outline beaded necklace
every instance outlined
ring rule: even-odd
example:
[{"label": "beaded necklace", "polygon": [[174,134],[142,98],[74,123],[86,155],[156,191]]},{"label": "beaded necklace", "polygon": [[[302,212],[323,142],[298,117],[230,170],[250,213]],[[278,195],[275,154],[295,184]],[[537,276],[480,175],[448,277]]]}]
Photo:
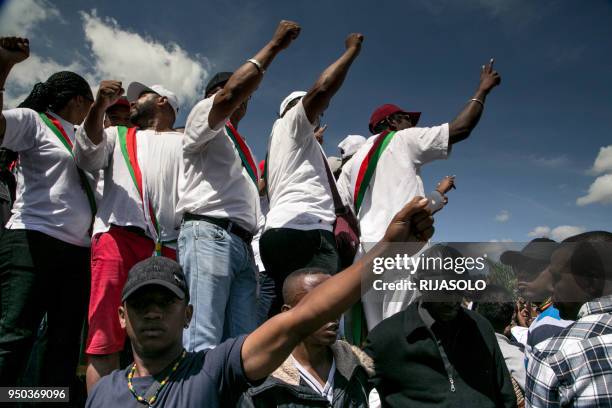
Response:
[{"label": "beaded necklace", "polygon": [[139,403],[147,404],[150,408],[154,404],[160,392],[168,382],[169,380],[176,371],[178,367],[185,357],[187,353],[184,349],[181,355],[172,368],[171,372],[159,383],[159,386],[155,393],[148,401],[143,397],[137,394],[133,386],[132,381],[136,368],[136,363],[134,363],[127,377],[128,388]]}]

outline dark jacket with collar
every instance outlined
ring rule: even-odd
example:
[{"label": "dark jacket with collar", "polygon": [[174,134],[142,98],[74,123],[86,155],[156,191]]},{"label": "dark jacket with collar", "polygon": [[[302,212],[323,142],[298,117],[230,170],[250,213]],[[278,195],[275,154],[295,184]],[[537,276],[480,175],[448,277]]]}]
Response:
[{"label": "dark jacket with collar", "polygon": [[289,358],[260,386],[249,389],[243,396],[238,406],[242,408],[279,407],[293,408],[306,407],[363,408],[368,408],[368,377],[372,372],[372,360],[361,350],[340,340],[331,346],[336,364],[336,370],[334,378],[334,387],[332,404],[324,397],[302,382],[298,371]]},{"label": "dark jacket with collar", "polygon": [[383,407],[516,407],[516,402],[509,373],[500,350],[492,327],[484,318],[472,311],[462,308],[451,328],[442,329],[439,323],[434,323],[432,329],[441,339],[454,372],[455,393],[451,391],[449,379],[437,345],[418,312],[418,303],[414,302],[405,310],[383,321],[371,331],[366,342],[365,351],[373,358],[375,372],[371,379],[371,385],[378,390]]}]

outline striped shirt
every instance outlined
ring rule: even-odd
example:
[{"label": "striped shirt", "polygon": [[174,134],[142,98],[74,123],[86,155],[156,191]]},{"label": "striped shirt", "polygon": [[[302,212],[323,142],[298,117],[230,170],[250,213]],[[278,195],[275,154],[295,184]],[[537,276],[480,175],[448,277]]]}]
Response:
[{"label": "striped shirt", "polygon": [[333,399],[334,377],[336,369],[335,359],[332,359],[332,364],[328,375],[327,382],[323,385],[304,367],[292,356],[291,357],[294,365],[298,371],[300,375],[301,380],[305,383],[311,388],[327,399],[331,403]]}]

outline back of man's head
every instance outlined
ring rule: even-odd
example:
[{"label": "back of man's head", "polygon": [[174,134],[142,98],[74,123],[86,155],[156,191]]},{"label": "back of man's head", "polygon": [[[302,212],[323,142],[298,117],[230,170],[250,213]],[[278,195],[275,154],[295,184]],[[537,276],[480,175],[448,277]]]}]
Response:
[{"label": "back of man's head", "polygon": [[612,233],[605,231],[589,231],[568,238],[562,242],[562,247],[571,251],[570,264],[570,270],[576,281],[581,287],[586,288],[596,286],[601,289],[599,296],[610,293],[612,289]]},{"label": "back of man's head", "polygon": [[480,297],[477,306],[477,312],[487,319],[491,324],[496,332],[503,334],[507,326],[511,323],[514,310],[514,305],[511,294],[505,287],[493,284],[487,286],[487,287]]}]

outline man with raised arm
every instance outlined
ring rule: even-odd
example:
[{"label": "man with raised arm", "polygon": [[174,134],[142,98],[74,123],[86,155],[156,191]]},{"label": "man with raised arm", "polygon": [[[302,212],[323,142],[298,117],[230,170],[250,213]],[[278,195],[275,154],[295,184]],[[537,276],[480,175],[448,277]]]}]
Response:
[{"label": "man with raised arm", "polygon": [[251,332],[256,328],[256,304],[257,272],[250,244],[257,227],[259,214],[258,172],[250,150],[230,119],[236,111],[245,108],[245,103],[258,86],[272,60],[298,36],[301,27],[293,22],[281,20],[270,42],[229,77],[222,87],[218,86],[216,92],[198,103],[188,116],[183,147],[184,171],[180,179],[180,199],[176,211],[183,216],[178,242],[180,262],[183,268],[194,304],[194,319],[183,339],[188,351],[201,350],[218,345],[223,339]]},{"label": "man with raised arm", "polygon": [[[493,70],[493,60],[488,64],[481,68],[480,79],[476,92],[456,118],[449,123],[431,127],[416,127],[421,113],[406,111],[395,105],[385,104],[376,109],[370,118],[369,129],[375,136],[370,137],[367,141],[344,166],[338,181],[338,189],[345,203],[351,205],[360,222],[361,240],[362,244],[357,257],[368,250],[367,245],[378,242],[384,234],[384,227],[404,204],[417,195],[426,195],[420,173],[422,166],[432,161],[447,158],[452,145],[466,139],[478,123],[483,111],[486,98],[490,91],[501,82],[500,74]],[[365,314],[369,330],[377,325],[383,318],[383,311],[380,303],[371,302],[366,297],[364,307]]]},{"label": "man with raised arm", "polygon": [[176,258],[175,245],[178,222],[175,218],[175,210],[178,199],[178,180],[182,165],[182,133],[172,130],[178,110],[178,99],[173,93],[160,85],[146,86],[134,81],[128,88],[128,99],[131,103],[130,120],[136,127],[128,128],[120,126],[104,127],[105,112],[119,100],[123,92],[121,81],[108,80],[101,82],[96,99],[82,129],[77,134],[74,154],[78,165],[89,172],[104,170],[104,189],[94,225],[92,240],[91,289],[88,317],[89,326],[86,349],[88,355],[87,384],[89,390],[103,376],[119,367],[119,356],[126,339],[125,330],[121,328],[115,312],[121,303],[121,291],[129,271],[134,264],[155,254]]},{"label": "man with raised arm", "polygon": [[123,370],[118,370],[101,380],[89,396],[87,407],[127,406],[138,401],[143,404],[181,408],[186,407],[231,407],[249,386],[257,384],[282,364],[299,343],[326,323],[334,319],[360,298],[361,290],[371,286],[375,276],[372,271],[374,257],[393,256],[398,243],[407,243],[404,247],[410,255],[414,253],[433,235],[433,219],[425,208],[427,201],[417,196],[399,212],[388,227],[383,240],[359,261],[350,267],[323,282],[307,294],[291,309],[270,319],[249,335],[229,339],[215,348],[196,352],[187,352],[182,345],[183,327],[190,325],[193,310],[189,302],[189,291],[180,267],[172,261],[158,257],[141,262],[132,269],[122,294],[122,305],[119,311],[122,326],[126,328],[133,346],[134,364]]},{"label": "man with raised arm", "polygon": [[285,98],[281,104],[279,113],[280,117],[273,125],[268,148],[266,183],[270,202],[270,210],[267,216],[265,229],[260,241],[261,255],[267,274],[275,280],[275,298],[270,311],[271,315],[279,312],[281,304],[281,291],[284,278],[293,271],[305,267],[319,267],[333,274],[339,270],[340,262],[333,232],[336,217],[330,184],[336,182],[328,176],[327,160],[321,147],[314,134],[320,123],[320,117],[327,108],[332,98],[341,87],[349,69],[361,50],[363,35],[354,33],[347,37],[343,54],[319,76],[313,87],[308,92],[296,91]]}]

